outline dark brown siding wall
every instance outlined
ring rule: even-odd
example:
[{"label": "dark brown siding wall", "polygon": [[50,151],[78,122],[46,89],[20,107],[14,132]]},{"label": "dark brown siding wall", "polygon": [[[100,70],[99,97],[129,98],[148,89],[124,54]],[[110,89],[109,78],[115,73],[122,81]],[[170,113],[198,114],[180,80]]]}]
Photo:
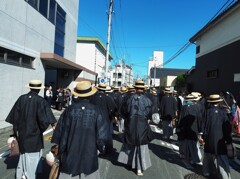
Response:
[{"label": "dark brown siding wall", "polygon": [[[240,82],[234,82],[234,73],[240,73],[240,41],[238,41],[233,43],[196,59],[196,70],[187,78],[187,82],[189,87],[188,91],[195,91],[204,92],[208,95],[214,93],[218,93],[221,91],[229,91],[236,95],[240,92]],[[218,70],[218,76],[215,78],[207,78],[207,71]]]}]

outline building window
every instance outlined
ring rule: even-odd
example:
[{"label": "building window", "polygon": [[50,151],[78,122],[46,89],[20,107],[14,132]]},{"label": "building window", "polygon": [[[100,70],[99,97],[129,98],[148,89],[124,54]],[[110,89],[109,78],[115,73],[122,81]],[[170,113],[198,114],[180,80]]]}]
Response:
[{"label": "building window", "polygon": [[5,63],[11,65],[21,66],[22,67],[33,68],[32,66],[34,58],[23,54],[19,53],[3,48],[0,47],[0,63]]},{"label": "building window", "polygon": [[47,18],[48,16],[48,0],[40,0],[39,7],[39,11],[43,16]]},{"label": "building window", "polygon": [[38,11],[46,18],[51,22],[54,24],[56,24],[56,4],[57,6],[56,0],[25,0],[26,2]]},{"label": "building window", "polygon": [[214,70],[208,71],[207,74],[207,79],[217,78],[218,76],[218,69],[216,69]]},{"label": "building window", "polygon": [[117,86],[121,86],[122,85],[121,82],[117,82]]},{"label": "building window", "polygon": [[50,0],[49,13],[49,18],[50,22],[53,22],[51,23],[55,24],[55,20],[56,8],[56,4],[55,0]]},{"label": "building window", "polygon": [[28,3],[29,4],[34,8],[37,10],[39,9],[39,0],[26,0]]},{"label": "building window", "polygon": [[199,44],[196,48],[196,54],[200,53],[200,46]]},{"label": "building window", "polygon": [[57,0],[24,0],[38,11],[51,22],[54,24],[55,24],[55,38],[54,53],[59,55],[63,57],[64,55],[64,51],[65,33],[66,13],[56,1]]},{"label": "building window", "polygon": [[32,66],[33,58],[28,56],[22,56],[21,59],[21,66],[27,67],[31,67],[32,69]]},{"label": "building window", "polygon": [[7,54],[7,63],[10,64],[16,65],[20,65],[20,57],[17,53],[13,52],[10,52],[10,50]]},{"label": "building window", "polygon": [[55,53],[63,57],[64,55],[64,46],[65,30],[65,25],[66,19],[65,21],[66,15],[66,14],[64,10],[57,4],[57,10],[56,17],[55,34],[55,40],[54,53]]},{"label": "building window", "polygon": [[6,54],[5,50],[1,49],[0,50],[0,62],[4,63],[5,62],[6,62],[5,54]]}]

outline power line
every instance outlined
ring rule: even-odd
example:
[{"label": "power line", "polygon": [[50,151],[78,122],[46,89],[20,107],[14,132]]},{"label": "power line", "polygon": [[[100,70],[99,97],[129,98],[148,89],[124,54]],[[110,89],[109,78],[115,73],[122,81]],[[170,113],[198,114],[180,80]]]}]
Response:
[{"label": "power line", "polygon": [[80,21],[83,22],[92,32],[96,33],[100,40],[101,39],[102,41],[106,41],[104,39],[106,38],[104,38],[92,27],[81,17],[78,17],[82,20]]},{"label": "power line", "polygon": [[[185,45],[181,48],[171,57],[169,59],[158,66],[157,67],[163,66],[171,62],[172,61],[182,53],[191,45],[192,45],[191,42],[188,41]],[[225,7],[231,0],[227,0],[227,1],[215,14],[208,22],[206,25],[210,23],[213,19],[214,20],[219,13],[224,11],[230,7],[235,0],[232,0],[232,2],[226,7]],[[223,11],[224,6],[225,8]]]},{"label": "power line", "polygon": [[[213,20],[217,17],[216,16],[220,14],[220,12],[222,12],[229,8],[229,5],[230,7],[235,0],[228,0],[227,1],[215,14],[208,22],[207,24],[208,24]],[[223,10],[222,10],[229,2],[231,3]],[[231,2],[229,1],[233,1]]]}]

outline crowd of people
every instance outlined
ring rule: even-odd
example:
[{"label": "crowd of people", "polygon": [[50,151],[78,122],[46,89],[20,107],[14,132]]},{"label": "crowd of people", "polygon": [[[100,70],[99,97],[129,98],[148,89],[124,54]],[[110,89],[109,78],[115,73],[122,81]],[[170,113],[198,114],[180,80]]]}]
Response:
[{"label": "crowd of people", "polygon": [[55,108],[56,109],[60,111],[64,108],[62,107],[69,107],[67,106],[71,105],[72,100],[72,96],[71,91],[69,88],[58,88],[55,93],[53,93],[51,84],[46,86],[45,94],[45,98],[50,106]]},{"label": "crowd of people", "polygon": [[[99,179],[100,175],[98,169],[98,155],[108,155],[116,151],[113,144],[113,128],[115,124],[118,128],[118,132],[122,135],[122,146],[118,156],[118,162],[122,163],[136,171],[136,175],[143,176],[143,172],[151,166],[151,162],[148,145],[155,137],[153,132],[150,127],[150,124],[155,123],[163,132],[163,139],[171,141],[176,133],[179,147],[180,158],[192,164],[202,165],[204,176],[211,176],[215,170],[219,178],[231,178],[228,157],[233,157],[232,132],[232,119],[235,113],[240,111],[234,97],[229,93],[225,93],[213,94],[208,97],[204,97],[203,93],[195,92],[184,94],[178,92],[167,87],[162,90],[154,88],[150,88],[141,80],[137,80],[134,84],[121,87],[109,87],[104,82],[94,86],[88,81],[79,82],[72,91],[65,92],[61,89],[58,90],[57,99],[59,103],[64,102],[60,97],[69,96],[68,104],[57,123],[50,108],[52,95],[51,86],[46,90],[45,99],[38,95],[39,91],[44,88],[40,80],[31,80],[27,86],[31,91],[27,94],[23,95],[18,99],[7,117],[6,121],[13,125],[13,133],[18,139],[20,150],[20,158],[16,173],[17,178],[25,177],[31,179],[35,178],[38,162],[42,154],[43,144],[43,133],[50,124],[54,130],[53,136],[51,142],[58,145],[58,157],[60,161],[60,168],[59,179],[73,178],[90,179]],[[204,147],[204,155],[200,150],[200,145]],[[58,109],[62,109],[62,104],[58,104]],[[34,160],[29,160],[34,156]]]}]

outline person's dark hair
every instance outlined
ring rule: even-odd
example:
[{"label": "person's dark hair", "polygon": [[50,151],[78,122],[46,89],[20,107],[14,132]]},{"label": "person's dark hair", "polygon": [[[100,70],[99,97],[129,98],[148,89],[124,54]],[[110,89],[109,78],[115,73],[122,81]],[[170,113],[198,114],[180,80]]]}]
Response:
[{"label": "person's dark hair", "polygon": [[40,92],[40,89],[29,89],[32,91],[38,93]]}]

